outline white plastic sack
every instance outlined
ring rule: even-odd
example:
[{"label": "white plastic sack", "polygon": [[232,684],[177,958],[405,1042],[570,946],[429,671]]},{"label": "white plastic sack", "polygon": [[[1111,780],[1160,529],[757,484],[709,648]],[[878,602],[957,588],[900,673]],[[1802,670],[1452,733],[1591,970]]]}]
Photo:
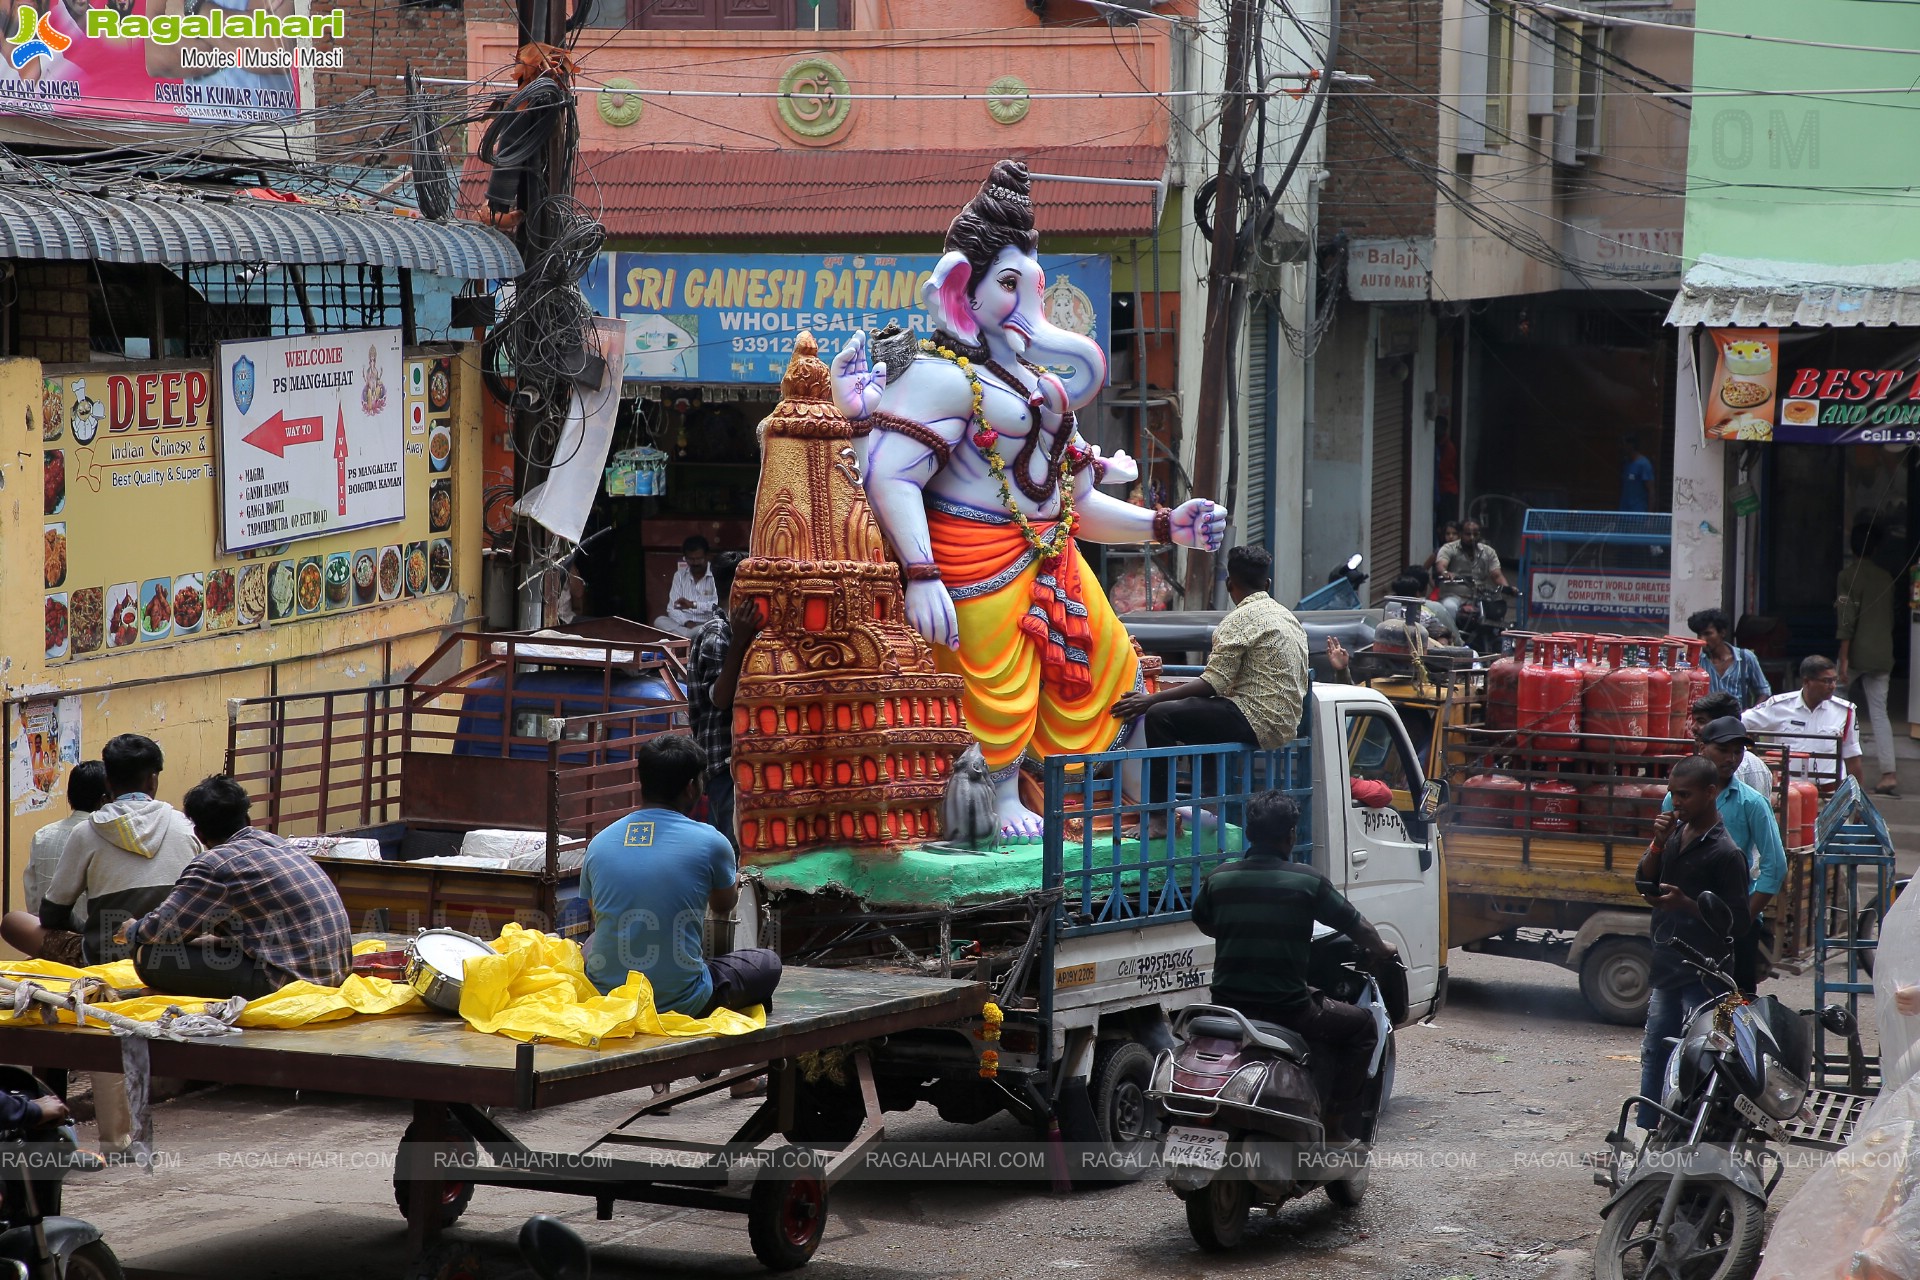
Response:
[{"label": "white plastic sack", "polygon": [[483,829],[468,832],[463,838],[459,852],[463,857],[484,859],[504,863],[530,853],[539,853],[544,863],[546,836],[544,832],[498,829]]},{"label": "white plastic sack", "polygon": [[1828,1167],[1820,1169],[1782,1211],[1770,1239],[1758,1280],[1913,1280],[1920,1275],[1920,1074],[1920,896],[1920,891],[1909,891],[1895,904],[1882,927],[1875,965],[1875,997],[1883,1074],[1882,1096],[1865,1112],[1850,1143]]},{"label": "white plastic sack", "polygon": [[287,842],[296,849],[310,857],[327,857],[347,859],[377,861],[381,859],[380,845],[375,839],[358,837],[315,837],[290,837]]},{"label": "white plastic sack", "polygon": [[[584,841],[576,840],[562,845],[557,852],[557,870],[562,873],[578,870],[582,864],[587,845]],[[546,857],[544,845],[540,849],[516,855],[506,863],[508,869],[519,871],[541,872],[546,869]]]}]

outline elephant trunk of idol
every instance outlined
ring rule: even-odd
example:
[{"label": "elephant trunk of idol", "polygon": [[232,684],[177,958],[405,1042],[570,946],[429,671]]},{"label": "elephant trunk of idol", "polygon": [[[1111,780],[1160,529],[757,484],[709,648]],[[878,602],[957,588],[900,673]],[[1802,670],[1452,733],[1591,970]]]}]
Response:
[{"label": "elephant trunk of idol", "polygon": [[1100,343],[1093,339],[1056,326],[1042,318],[1030,317],[1017,311],[1005,321],[1005,330],[1024,359],[1047,368],[1060,383],[1069,410],[1076,411],[1090,403],[1106,383],[1108,372],[1106,353]]}]

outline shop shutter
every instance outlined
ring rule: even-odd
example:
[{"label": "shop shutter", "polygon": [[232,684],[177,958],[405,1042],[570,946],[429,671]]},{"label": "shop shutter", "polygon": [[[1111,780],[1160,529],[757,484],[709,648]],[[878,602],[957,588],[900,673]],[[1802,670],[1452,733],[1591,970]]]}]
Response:
[{"label": "shop shutter", "polygon": [[1247,473],[1244,485],[1245,514],[1241,522],[1243,542],[1271,548],[1272,532],[1269,476],[1271,433],[1270,412],[1270,309],[1259,305],[1250,315],[1248,376],[1244,427],[1247,441]]},{"label": "shop shutter", "polygon": [[1399,571],[1407,562],[1406,537],[1406,472],[1407,432],[1404,359],[1377,359],[1374,378],[1373,437],[1371,459],[1371,524],[1366,566],[1372,601],[1383,599]]}]

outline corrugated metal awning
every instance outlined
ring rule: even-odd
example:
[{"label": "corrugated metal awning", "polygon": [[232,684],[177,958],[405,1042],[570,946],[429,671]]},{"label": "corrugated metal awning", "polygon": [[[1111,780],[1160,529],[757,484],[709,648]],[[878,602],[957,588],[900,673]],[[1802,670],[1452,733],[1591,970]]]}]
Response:
[{"label": "corrugated metal awning", "polygon": [[[1000,158],[1022,159],[1037,174],[1127,180],[1138,185],[1062,182],[1036,176],[1033,197],[1041,237],[1064,235],[1150,236],[1159,210],[1157,184],[1167,173],[1165,146],[1062,146],[995,150],[856,150],[752,149],[714,152],[640,149],[617,152],[582,152],[577,163],[579,186],[592,189],[602,205],[601,218],[611,237],[694,238],[941,236]],[[462,179],[462,202],[470,209],[483,201],[488,168],[471,161]]]},{"label": "corrugated metal awning", "polygon": [[1689,271],[1665,321],[1670,325],[1768,328],[1807,327],[1920,327],[1920,263],[1909,262],[1862,267],[1834,267],[1803,263],[1743,261],[1705,257]]},{"label": "corrugated metal awning", "polygon": [[436,222],[388,213],[184,190],[100,197],[28,187],[0,187],[0,259],[81,260],[174,266],[213,263],[349,264],[404,268],[457,279],[491,280],[516,278],[522,271],[521,257],[512,242],[497,230],[471,221]]}]

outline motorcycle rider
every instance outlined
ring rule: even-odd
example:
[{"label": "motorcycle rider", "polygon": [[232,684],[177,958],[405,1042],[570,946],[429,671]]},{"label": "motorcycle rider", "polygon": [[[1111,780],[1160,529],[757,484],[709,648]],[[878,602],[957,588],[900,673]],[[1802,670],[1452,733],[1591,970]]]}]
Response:
[{"label": "motorcycle rider", "polygon": [[1398,954],[1317,868],[1291,858],[1299,816],[1298,804],[1283,792],[1271,789],[1249,800],[1246,830],[1248,846],[1243,858],[1217,866],[1204,880],[1191,914],[1198,929],[1216,940],[1212,1002],[1237,1009],[1249,1019],[1278,1024],[1307,1038],[1328,1143],[1345,1142],[1344,1115],[1363,1088],[1376,1037],[1373,1018],[1360,1008],[1326,997],[1306,983],[1315,920],[1350,936],[1375,963],[1391,962]]},{"label": "motorcycle rider", "polygon": [[1481,541],[1482,531],[1478,522],[1470,519],[1461,524],[1458,538],[1445,544],[1436,552],[1434,570],[1437,576],[1465,580],[1461,582],[1442,582],[1439,589],[1440,603],[1452,619],[1457,620],[1462,601],[1475,591],[1490,594],[1497,590],[1505,593],[1513,591],[1505,576],[1499,557],[1492,547]]}]

